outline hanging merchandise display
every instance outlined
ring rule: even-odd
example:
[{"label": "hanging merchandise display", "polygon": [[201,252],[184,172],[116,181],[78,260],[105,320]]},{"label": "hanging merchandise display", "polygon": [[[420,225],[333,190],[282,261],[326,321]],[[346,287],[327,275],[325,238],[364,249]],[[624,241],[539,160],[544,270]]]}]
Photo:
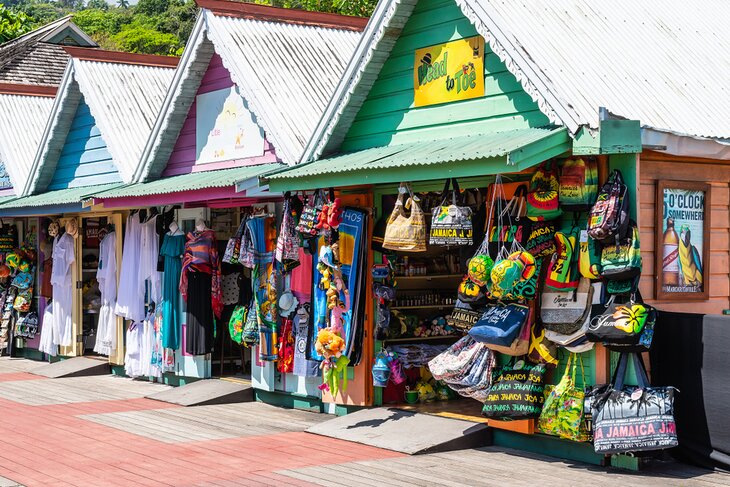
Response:
[{"label": "hanging merchandise display", "polygon": [[609,244],[617,238],[622,239],[626,237],[629,229],[629,194],[620,171],[615,170],[599,191],[597,199],[590,212],[588,223],[588,233],[590,237],[600,242]]},{"label": "hanging merchandise display", "polygon": [[220,318],[223,306],[220,271],[220,266],[216,244],[215,233],[206,227],[205,222],[199,219],[196,223],[196,229],[187,235],[183,258],[179,290],[187,304],[186,331],[186,352],[191,355],[203,355],[212,352],[214,337],[214,319]]},{"label": "hanging merchandise display", "polygon": [[543,326],[540,320],[537,320],[532,327],[531,332],[529,349],[528,354],[528,358],[532,363],[545,364],[551,367],[558,366],[557,349],[554,343],[547,339],[545,335],[546,331]]},{"label": "hanging merchandise display", "polygon": [[100,354],[110,356],[116,348],[117,318],[114,312],[116,306],[117,288],[116,233],[112,231],[104,236],[99,245],[100,250],[96,275],[101,295],[101,306],[99,314],[94,351]]},{"label": "hanging merchandise display", "polygon": [[[69,219],[62,236],[57,234],[61,230],[55,230],[57,235],[54,239],[53,254],[53,274],[50,281],[53,286],[53,294],[52,307],[54,331],[54,344],[61,346],[69,346],[73,343],[72,328],[72,313],[74,284],[72,278],[72,265],[75,261],[75,237],[78,233],[78,228],[75,219]],[[49,227],[50,235],[54,230]]]},{"label": "hanging merchandise display", "polygon": [[540,316],[546,330],[569,335],[579,330],[590,316],[593,297],[593,287],[588,279],[582,278],[577,289],[569,292],[542,292]]},{"label": "hanging merchandise display", "polygon": [[441,205],[432,209],[432,218],[430,231],[429,244],[439,246],[471,246],[473,242],[472,209],[467,206],[460,206],[461,195],[457,180],[454,177],[446,180],[442,195]]},{"label": "hanging merchandise display", "polygon": [[145,315],[144,306],[144,286],[140,279],[141,274],[139,268],[140,264],[141,238],[142,230],[139,211],[132,211],[127,219],[119,280],[119,286],[115,311],[117,315],[133,321],[142,321]]},{"label": "hanging merchandise display", "polygon": [[577,266],[578,250],[577,244],[578,242],[579,230],[574,227],[570,230],[565,232],[561,231],[555,233],[556,252],[550,261],[547,268],[546,284],[546,288],[551,290],[564,292],[577,289],[579,282],[579,278]]},{"label": "hanging merchandise display", "polygon": [[483,415],[488,418],[499,419],[522,419],[537,418],[541,413],[544,398],[546,366],[542,364],[533,365],[521,360],[516,361],[513,359],[498,371],[486,398],[482,411]]},{"label": "hanging merchandise display", "polygon": [[234,264],[238,264],[241,251],[241,244],[244,230],[246,226],[247,218],[243,217],[237,230],[233,237],[228,240],[224,254],[221,260],[223,263]]},{"label": "hanging merchandise display", "polygon": [[581,384],[585,384],[582,358],[576,354],[571,354],[566,365],[565,371],[559,383],[555,386],[549,385],[545,387],[545,401],[537,425],[539,431],[543,433],[574,441],[587,441],[591,438],[584,419],[585,392],[576,387],[575,379],[577,362],[580,362],[582,379]]},{"label": "hanging merchandise display", "polygon": [[274,264],[274,254],[276,242],[276,227],[274,218],[267,215],[251,217],[247,222],[247,226],[251,239],[251,244],[253,269],[252,278],[254,301],[259,333],[259,359],[263,361],[276,361],[278,357],[278,315],[276,289],[276,270]]},{"label": "hanging merchandise display", "polygon": [[587,278],[595,281],[601,277],[601,267],[602,253],[599,244],[593,239],[589,237],[587,230],[581,230],[579,240],[579,247],[578,268],[581,277]]},{"label": "hanging merchandise display", "polygon": [[[426,226],[425,217],[421,208],[419,198],[414,195],[408,183],[401,183],[395,205],[391,214],[387,221],[382,247],[389,250],[415,252],[421,252],[426,251]],[[406,192],[409,198],[404,202]],[[411,212],[406,216],[407,211]]]},{"label": "hanging merchandise display", "polygon": [[563,161],[561,165],[559,202],[562,209],[566,211],[581,212],[589,210],[596,201],[598,189],[598,168],[597,161],[592,158],[571,158]]},{"label": "hanging merchandise display", "polygon": [[[594,398],[593,405],[594,448],[597,453],[609,454],[642,451],[659,450],[677,446],[678,442],[674,417],[674,399],[675,387],[651,387],[640,354],[621,354],[612,382],[612,386],[605,392]],[[639,386],[624,386],[624,379],[630,359],[633,363]]]},{"label": "hanging merchandise display", "polygon": [[633,221],[630,224],[630,229],[627,238],[621,239],[616,239],[615,243],[606,243],[603,248],[601,254],[600,266],[601,270],[601,277],[609,281],[626,280],[631,280],[640,275],[642,267],[642,261],[638,228]]},{"label": "hanging merchandise display", "polygon": [[298,224],[296,226],[296,231],[303,235],[304,238],[315,236],[317,233],[316,225],[319,220],[319,214],[321,213],[324,202],[323,192],[321,190],[317,190],[314,194],[308,196],[301,212]]},{"label": "hanging merchandise display", "polygon": [[173,221],[169,226],[169,231],[164,234],[160,255],[164,258],[164,266],[162,288],[162,314],[163,318],[162,329],[162,338],[163,348],[176,350],[181,346],[182,314],[179,302],[180,293],[179,288],[182,266],[182,260],[185,249],[185,235],[179,228],[177,223]]},{"label": "hanging merchandise display", "polygon": [[527,216],[534,221],[553,220],[560,217],[562,213],[559,202],[560,183],[559,183],[557,162],[549,161],[541,164],[532,177],[529,191],[527,195]]},{"label": "hanging merchandise display", "polygon": [[506,305],[499,304],[488,307],[486,311],[469,331],[469,335],[477,341],[488,345],[511,346],[520,333],[524,324],[527,320],[529,312],[529,306],[513,303]]},{"label": "hanging merchandise display", "polygon": [[586,334],[590,341],[602,343],[608,347],[617,346],[650,347],[656,318],[656,309],[641,302],[636,296],[632,296],[630,301],[622,304],[616,303],[616,297],[612,296],[606,304],[606,311],[600,315],[593,317]]},{"label": "hanging merchandise display", "polygon": [[[148,303],[152,302],[157,305],[161,304],[162,298],[162,289],[161,274],[157,269],[159,258],[160,243],[157,231],[157,221],[160,217],[157,213],[152,213],[141,226],[140,254],[139,271],[139,280],[148,297]],[[213,233],[213,246],[215,246],[215,237]]]},{"label": "hanging merchandise display", "polygon": [[307,350],[310,325],[310,310],[311,306],[308,302],[299,306],[293,320],[293,325],[295,336],[294,363],[294,368],[293,373],[300,377],[316,377],[320,375],[320,363],[314,360],[307,359]]},{"label": "hanging merchandise display", "polygon": [[[280,230],[277,239],[275,258],[277,262],[281,265],[284,272],[289,272],[300,264],[299,259],[299,239],[295,227],[295,223],[291,208],[290,197],[284,200],[282,215],[282,220]],[[336,225],[339,226],[339,221]]]}]

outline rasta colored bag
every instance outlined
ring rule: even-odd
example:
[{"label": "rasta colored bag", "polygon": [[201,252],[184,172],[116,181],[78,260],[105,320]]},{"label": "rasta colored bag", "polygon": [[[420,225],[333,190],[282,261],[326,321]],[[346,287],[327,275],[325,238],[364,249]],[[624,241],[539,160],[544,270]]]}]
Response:
[{"label": "rasta colored bag", "polygon": [[595,281],[601,277],[601,250],[599,245],[596,241],[589,237],[586,230],[580,230],[579,247],[578,268],[581,276]]},{"label": "rasta colored bag", "polygon": [[571,291],[577,289],[579,282],[577,270],[575,264],[577,260],[577,241],[578,237],[577,230],[574,229],[570,232],[558,232],[555,234],[556,252],[553,256],[547,268],[546,285],[546,289],[562,292]]},{"label": "rasta colored bag", "polygon": [[[639,355],[635,353],[627,354],[621,354],[610,389],[594,397],[592,414],[594,434],[593,438],[595,452],[603,454],[609,454],[642,451],[660,450],[673,447],[678,445],[674,415],[674,393],[676,389],[672,387],[650,387],[644,364]],[[623,386],[629,360],[633,360],[639,386]]]},{"label": "rasta colored bag", "polygon": [[549,385],[545,387],[545,401],[536,428],[543,433],[574,441],[590,441],[590,434],[584,420],[584,411],[585,393],[577,388],[575,384],[576,364],[580,360],[583,385],[585,381],[582,358],[576,354],[571,354],[562,378],[556,386]]},{"label": "rasta colored bag", "polygon": [[617,237],[620,239],[625,237],[629,229],[629,193],[619,170],[615,170],[600,190],[597,199],[590,212],[588,223],[588,233],[591,238],[600,242],[609,242]]},{"label": "rasta colored bag", "polygon": [[596,159],[572,158],[563,161],[560,178],[560,186],[559,195],[560,205],[564,210],[577,212],[589,210],[596,201],[598,189],[598,171]]},{"label": "rasta colored bag", "polygon": [[546,366],[542,364],[527,364],[523,359],[514,363],[514,359],[511,363],[499,370],[488,392],[482,411],[483,416],[494,419],[508,419],[512,420],[536,418],[540,415],[544,400]]},{"label": "rasta colored bag", "polygon": [[641,254],[638,228],[633,224],[628,238],[619,240],[617,238],[615,243],[606,243],[601,253],[601,276],[605,279],[611,281],[633,279],[641,274],[642,266],[642,259]]},{"label": "rasta colored bag", "polygon": [[559,217],[562,213],[559,203],[559,193],[560,185],[557,173],[557,164],[549,161],[541,164],[533,176],[530,183],[530,189],[527,196],[527,217],[534,221],[553,220]]},{"label": "rasta colored bag", "polygon": [[[612,296],[606,305],[606,310],[603,314],[593,317],[586,335],[590,341],[603,343],[609,348],[615,345],[627,347],[650,345],[653,337],[653,331],[656,320],[656,309],[648,305],[632,300],[625,304],[615,304],[615,296]],[[647,328],[648,337],[643,332]]]},{"label": "rasta colored bag", "polygon": [[[384,249],[413,252],[426,252],[426,229],[425,218],[418,201],[418,197],[413,194],[410,187],[407,183],[401,183],[394,208],[387,222],[382,246]],[[409,198],[404,202],[404,196],[408,192]],[[410,215],[406,216],[406,210],[410,209]]]},{"label": "rasta colored bag", "polygon": [[[432,219],[430,233],[429,244],[437,246],[473,246],[472,209],[467,206],[458,206],[459,188],[456,178],[451,178],[446,180],[445,186],[442,195],[442,201],[441,205],[432,209]],[[452,204],[446,204],[450,194]]]},{"label": "rasta colored bag", "polygon": [[244,326],[247,317],[248,311],[247,307],[243,306],[236,306],[233,311],[229,323],[229,334],[231,338],[235,343],[240,344],[242,343],[242,338]]},{"label": "rasta colored bag", "polygon": [[546,338],[546,331],[539,319],[531,327],[530,343],[528,353],[528,360],[533,363],[540,364],[544,364],[550,367],[554,367],[558,365],[557,352],[557,346]]},{"label": "rasta colored bag", "polygon": [[544,221],[539,222],[534,222],[530,225],[528,234],[524,248],[534,256],[537,257],[551,256],[556,252],[555,235],[556,230],[554,222]]}]

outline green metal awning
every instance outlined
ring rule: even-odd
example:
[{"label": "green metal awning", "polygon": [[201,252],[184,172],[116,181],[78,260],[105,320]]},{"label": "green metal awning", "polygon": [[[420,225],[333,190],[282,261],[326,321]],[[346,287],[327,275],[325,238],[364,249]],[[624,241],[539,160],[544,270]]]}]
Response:
[{"label": "green metal awning", "polygon": [[37,213],[48,210],[51,211],[56,207],[61,211],[72,211],[74,206],[77,205],[80,211],[82,202],[91,195],[101,191],[105,191],[120,186],[120,182],[100,185],[71,188],[44,192],[39,194],[16,198],[0,203],[0,214],[4,215]]},{"label": "green metal awning", "polygon": [[262,175],[282,168],[287,166],[278,163],[266,164],[192,173],[168,177],[148,182],[125,185],[107,191],[94,193],[94,199],[106,199],[160,195],[189,191],[202,190],[212,188],[218,188],[233,187],[237,182],[252,178],[257,178]]},{"label": "green metal awning", "polygon": [[270,191],[304,190],[325,187],[337,187],[367,184],[392,183],[403,181],[420,181],[458,177],[482,176],[521,171],[570,150],[571,142],[567,129],[562,128],[530,128],[499,132],[379,147],[336,156],[293,167],[264,176],[261,181],[268,182]]}]

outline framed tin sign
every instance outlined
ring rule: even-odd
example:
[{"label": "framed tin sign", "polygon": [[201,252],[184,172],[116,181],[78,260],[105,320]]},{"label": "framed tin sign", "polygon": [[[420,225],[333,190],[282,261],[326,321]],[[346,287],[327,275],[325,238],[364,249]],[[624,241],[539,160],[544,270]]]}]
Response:
[{"label": "framed tin sign", "polygon": [[656,265],[656,296],[658,300],[709,300],[709,274],[711,211],[711,187],[708,183],[659,180],[657,184],[656,203],[656,234],[655,243]]}]

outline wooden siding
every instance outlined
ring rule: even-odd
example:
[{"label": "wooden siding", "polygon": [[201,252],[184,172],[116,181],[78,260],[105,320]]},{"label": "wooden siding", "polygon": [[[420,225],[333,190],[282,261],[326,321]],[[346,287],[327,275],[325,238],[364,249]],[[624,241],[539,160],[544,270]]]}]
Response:
[{"label": "wooden siding", "polygon": [[397,143],[425,141],[441,138],[517,128],[545,126],[549,121],[515,78],[487,45],[485,49],[485,96],[469,100],[425,107],[414,108],[414,93],[413,72],[416,49],[427,46],[477,35],[475,28],[452,0],[421,0],[407,23],[347,134],[341,151],[351,151]]},{"label": "wooden siding", "polygon": [[[196,101],[194,101],[189,111],[186,119],[178,137],[163,174],[163,177],[186,174],[193,172],[220,169],[248,165],[276,162],[277,158],[272,145],[266,140],[264,156],[251,158],[196,165]],[[228,88],[234,85],[229,72],[224,66],[219,55],[214,53],[196,95]]]},{"label": "wooden siding", "polygon": [[[662,310],[710,314],[719,314],[730,307],[730,221],[729,217],[730,195],[730,165],[720,164],[715,161],[709,161],[668,156],[656,153],[646,152],[641,156],[640,169],[640,221],[643,268],[640,286],[642,297]],[[656,182],[659,179],[708,182],[712,186],[710,253],[709,269],[710,273],[710,299],[706,301],[655,301],[656,264],[655,259],[655,223],[657,209],[655,204],[656,190]]]},{"label": "wooden siding", "polygon": [[65,141],[53,176],[47,190],[55,190],[118,182],[123,182],[114,163],[94,118],[91,113],[89,107],[82,98],[78,106]]}]

